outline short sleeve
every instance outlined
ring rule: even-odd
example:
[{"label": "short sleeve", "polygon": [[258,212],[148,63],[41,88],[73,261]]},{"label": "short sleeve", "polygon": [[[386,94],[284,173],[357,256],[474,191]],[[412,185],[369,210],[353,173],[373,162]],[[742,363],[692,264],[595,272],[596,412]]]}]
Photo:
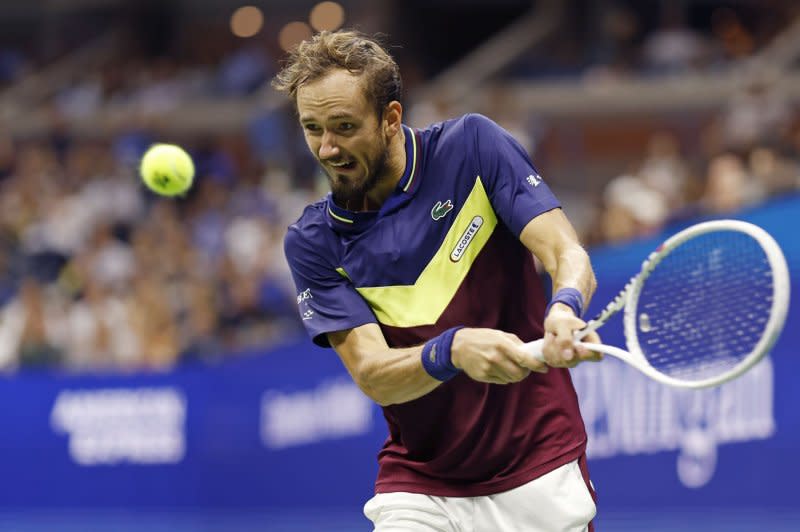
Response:
[{"label": "short sleeve", "polygon": [[334,266],[318,252],[319,246],[311,245],[299,232],[295,227],[290,227],[284,240],[284,249],[297,291],[297,301],[302,322],[307,332],[316,345],[330,348],[327,333],[349,329],[377,321],[372,311],[347,278],[339,274]]},{"label": "short sleeve", "polygon": [[481,115],[472,114],[467,116],[465,123],[467,134],[474,135],[475,148],[473,152],[477,154],[479,171],[493,207],[498,216],[517,237],[531,219],[547,211],[560,207],[560,203],[536,170],[524,148],[505,130],[491,120]]}]

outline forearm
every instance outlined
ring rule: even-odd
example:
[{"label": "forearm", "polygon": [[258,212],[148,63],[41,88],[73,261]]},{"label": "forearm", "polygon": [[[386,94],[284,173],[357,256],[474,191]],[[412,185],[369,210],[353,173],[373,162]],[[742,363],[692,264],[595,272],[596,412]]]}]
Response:
[{"label": "forearm", "polygon": [[383,406],[408,402],[425,395],[443,383],[433,378],[426,372],[421,363],[422,346],[407,348],[389,349],[361,365],[357,382],[362,390],[375,401]]},{"label": "forearm", "polygon": [[377,324],[368,324],[357,328],[328,334],[328,339],[341,358],[355,382],[363,392],[376,402],[384,406],[407,402],[427,394],[442,383],[430,376],[422,366],[421,357],[423,346],[400,348],[389,348]]},{"label": "forearm", "polygon": [[573,228],[560,209],[555,209],[532,219],[519,235],[522,242],[541,262],[552,279],[554,293],[563,288],[573,288],[579,290],[583,297],[585,307],[589,302],[595,290],[596,282],[588,255],[581,245]]},{"label": "forearm", "polygon": [[584,308],[587,308],[596,288],[596,279],[587,253],[582,247],[576,244],[566,248],[559,253],[549,268],[545,265],[553,281],[553,295],[563,288],[574,288],[580,291],[584,300]]}]

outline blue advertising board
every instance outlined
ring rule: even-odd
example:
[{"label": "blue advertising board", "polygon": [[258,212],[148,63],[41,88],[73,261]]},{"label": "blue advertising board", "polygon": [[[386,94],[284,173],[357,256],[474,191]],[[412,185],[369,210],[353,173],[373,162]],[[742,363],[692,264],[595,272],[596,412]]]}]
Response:
[{"label": "blue advertising board", "polygon": [[[291,343],[264,353],[230,359],[215,365],[184,365],[170,372],[126,375],[68,375],[56,373],[24,373],[0,378],[0,470],[7,482],[0,483],[0,508],[69,507],[214,507],[218,508],[331,506],[359,508],[372,492],[377,452],[387,433],[381,411],[358,390],[333,351],[317,348],[303,338]],[[578,367],[573,373],[589,435],[590,468],[603,508],[659,506],[768,507],[797,508],[794,477],[800,468],[800,388],[795,381],[800,369],[795,347],[800,341],[800,317],[796,302],[790,309],[786,329],[770,356],[741,378],[716,389],[699,391],[675,390],[656,383],[614,359]],[[615,295],[664,235],[622,247],[595,249],[591,253],[600,283],[590,314]],[[790,265],[793,286],[800,286],[800,238],[794,226],[800,219],[800,197],[773,201],[769,206],[738,216],[766,228],[782,246]],[[606,343],[623,342],[619,319],[601,330]]]}]

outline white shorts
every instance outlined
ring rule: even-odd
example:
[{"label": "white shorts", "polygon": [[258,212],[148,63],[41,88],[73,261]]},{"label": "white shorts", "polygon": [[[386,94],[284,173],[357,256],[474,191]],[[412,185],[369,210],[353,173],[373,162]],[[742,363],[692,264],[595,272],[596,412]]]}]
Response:
[{"label": "white shorts", "polygon": [[364,515],[373,522],[375,532],[580,532],[587,531],[590,522],[596,514],[596,507],[576,460],[521,486],[508,491],[487,496],[469,497],[445,497],[403,492],[382,493],[375,496],[364,505]]}]

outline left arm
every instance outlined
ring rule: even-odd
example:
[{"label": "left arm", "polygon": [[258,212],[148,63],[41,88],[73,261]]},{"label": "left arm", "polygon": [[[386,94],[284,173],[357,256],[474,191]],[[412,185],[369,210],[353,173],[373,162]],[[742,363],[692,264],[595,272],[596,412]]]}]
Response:
[{"label": "left arm", "polygon": [[[581,245],[573,227],[561,209],[553,209],[534,218],[525,226],[520,235],[520,240],[541,261],[552,280],[554,295],[560,288],[574,288],[580,291],[587,307],[596,287],[596,281],[588,255]],[[545,319],[545,341],[543,352],[548,365],[555,367],[573,367],[582,361],[600,359],[601,355],[574,344],[573,339],[574,333],[585,326],[585,322],[568,306],[561,303],[554,303]],[[595,331],[585,337],[585,341],[599,343],[600,339]]]},{"label": "left arm", "polygon": [[[595,279],[588,256],[580,245],[575,231],[560,208],[560,204],[535,169],[526,151],[509,133],[487,118],[480,115],[468,115],[464,120],[466,130],[475,140],[468,152],[476,157],[478,174],[485,180],[492,207],[509,230],[518,235],[522,243],[541,260],[553,280],[554,292],[563,288],[573,288],[580,291],[586,305],[595,290]],[[586,325],[567,305],[557,303],[552,305],[544,323],[545,332],[544,355],[548,365],[555,367],[571,367],[583,360],[597,360],[601,355],[573,345],[573,333]],[[589,342],[600,341],[596,333],[590,333],[584,338]]]}]

